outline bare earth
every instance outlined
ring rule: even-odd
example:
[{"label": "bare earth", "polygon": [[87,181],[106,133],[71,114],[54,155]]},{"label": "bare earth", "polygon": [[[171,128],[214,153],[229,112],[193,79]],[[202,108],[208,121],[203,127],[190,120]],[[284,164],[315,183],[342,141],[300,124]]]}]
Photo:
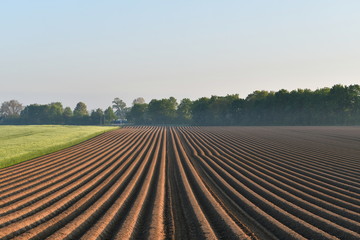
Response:
[{"label": "bare earth", "polygon": [[78,145],[4,169],[0,169],[0,239],[188,239],[360,239],[360,127],[130,127],[109,132]]}]

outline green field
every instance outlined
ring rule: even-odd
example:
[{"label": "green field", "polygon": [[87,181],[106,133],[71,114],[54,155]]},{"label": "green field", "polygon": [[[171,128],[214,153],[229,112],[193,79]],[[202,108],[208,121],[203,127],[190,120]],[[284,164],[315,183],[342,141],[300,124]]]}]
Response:
[{"label": "green field", "polygon": [[0,169],[9,166],[43,155],[71,146],[110,130],[116,129],[116,127],[86,126],[70,126],[48,125],[42,125],[38,126],[0,126]]}]

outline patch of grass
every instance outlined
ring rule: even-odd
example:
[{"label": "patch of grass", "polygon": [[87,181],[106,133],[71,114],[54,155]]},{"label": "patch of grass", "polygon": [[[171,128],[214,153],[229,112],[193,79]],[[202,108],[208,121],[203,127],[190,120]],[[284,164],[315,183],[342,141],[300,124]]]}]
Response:
[{"label": "patch of grass", "polygon": [[8,125],[4,126],[0,126],[0,168],[6,167],[40,156],[66,148],[74,145],[108,131],[116,129],[118,127],[87,126],[65,126],[59,125],[19,126]]}]

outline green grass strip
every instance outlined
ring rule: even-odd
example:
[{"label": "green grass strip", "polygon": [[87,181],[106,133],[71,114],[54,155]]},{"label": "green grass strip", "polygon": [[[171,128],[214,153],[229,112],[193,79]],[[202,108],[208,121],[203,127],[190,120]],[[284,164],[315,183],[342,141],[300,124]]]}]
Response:
[{"label": "green grass strip", "polygon": [[0,126],[0,169],[41,156],[75,145],[101,134],[119,128],[117,127],[87,126],[69,126],[47,125],[41,125],[39,126]]}]

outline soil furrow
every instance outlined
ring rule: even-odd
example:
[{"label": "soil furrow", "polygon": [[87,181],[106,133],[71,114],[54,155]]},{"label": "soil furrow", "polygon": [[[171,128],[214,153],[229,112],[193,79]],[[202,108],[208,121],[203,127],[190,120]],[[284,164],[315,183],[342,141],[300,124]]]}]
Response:
[{"label": "soil furrow", "polygon": [[0,239],[197,239],[360,239],[360,127],[186,127],[130,126],[103,134],[71,147],[0,170]]}]

